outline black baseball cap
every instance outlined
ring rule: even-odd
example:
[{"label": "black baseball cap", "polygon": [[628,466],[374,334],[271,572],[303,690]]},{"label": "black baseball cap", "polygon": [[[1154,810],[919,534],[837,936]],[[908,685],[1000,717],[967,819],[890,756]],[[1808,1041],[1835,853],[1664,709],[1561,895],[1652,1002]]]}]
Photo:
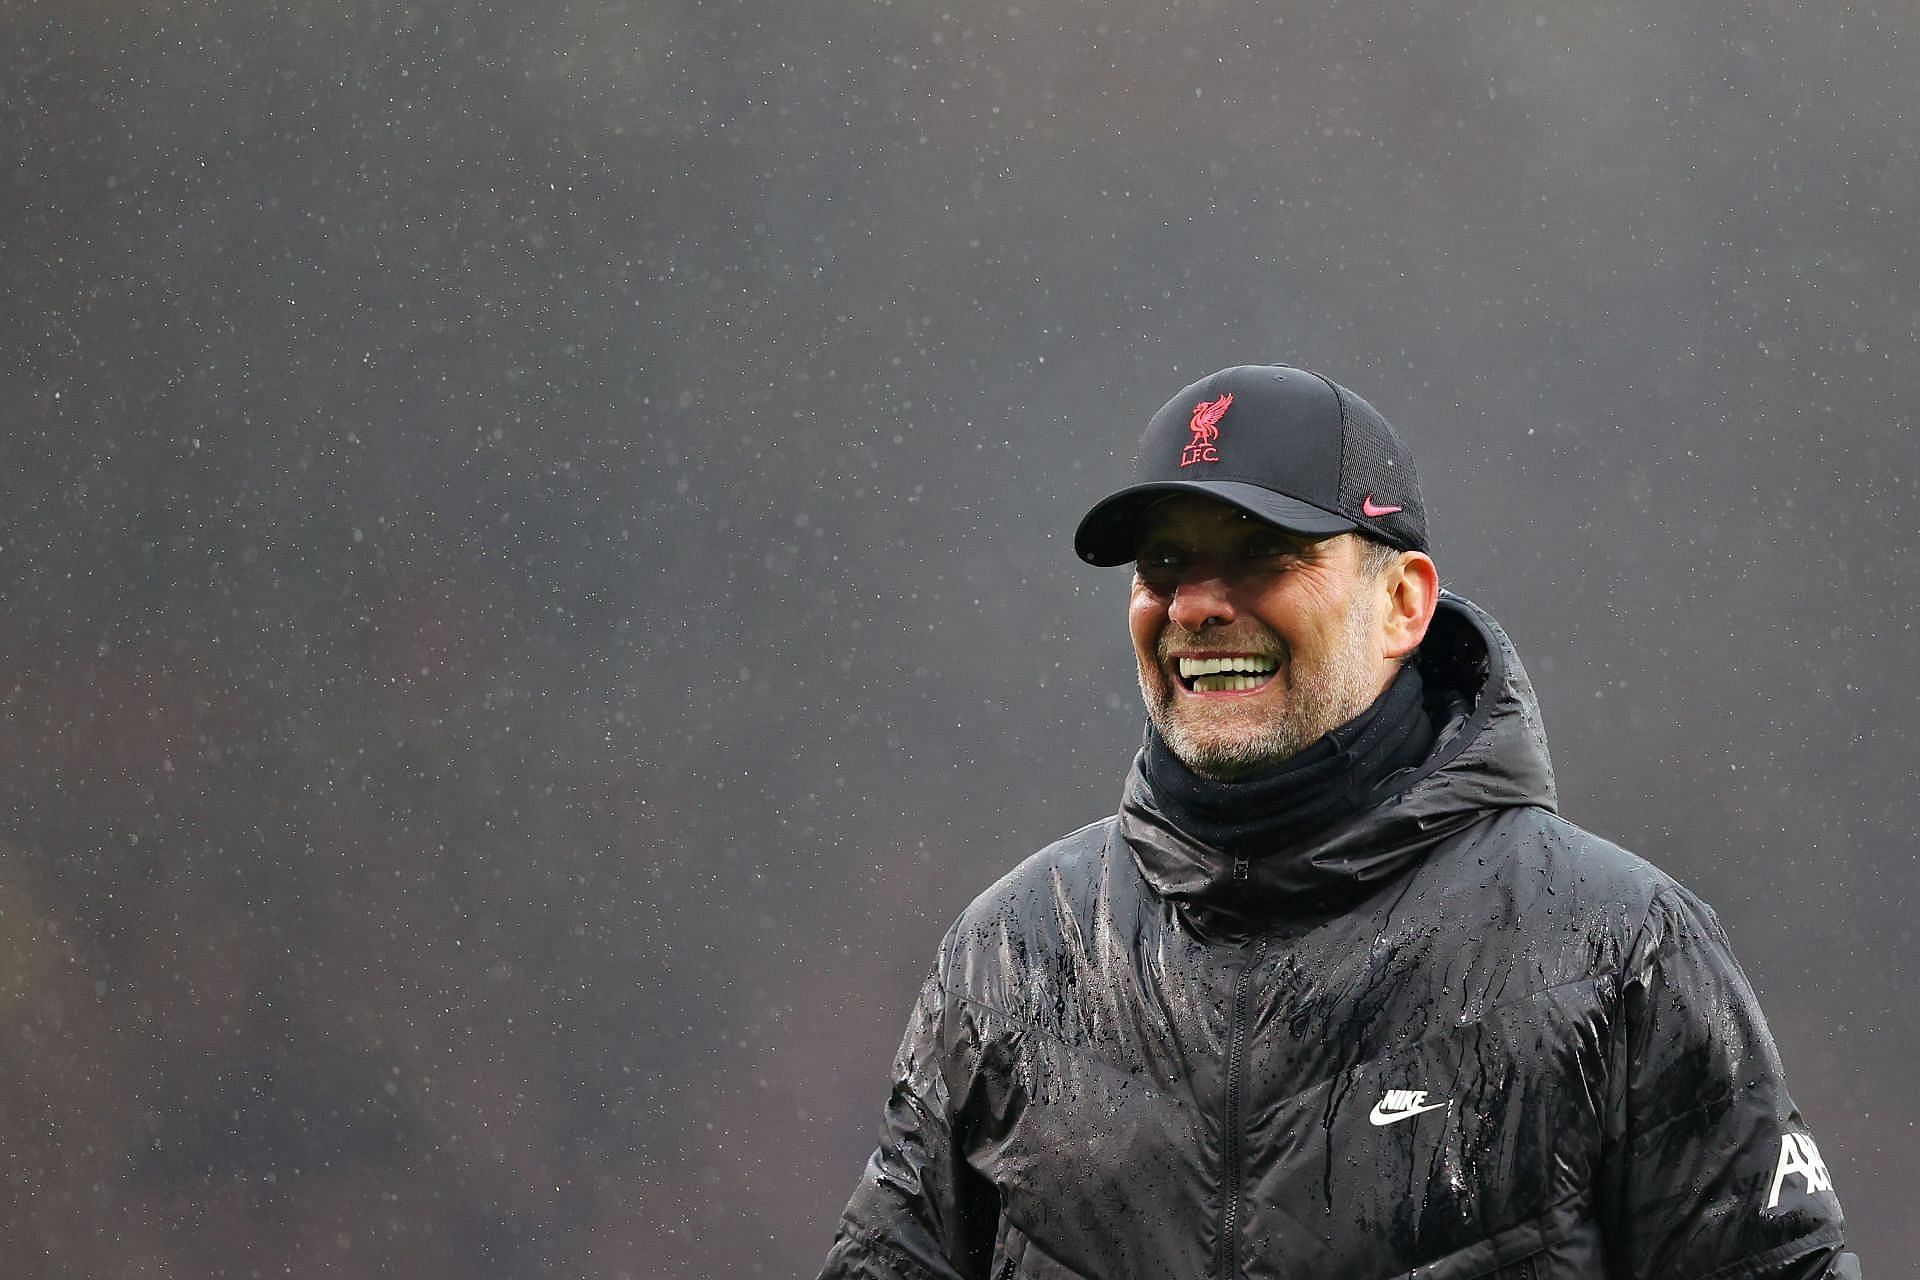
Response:
[{"label": "black baseball cap", "polygon": [[1088,563],[1107,567],[1133,561],[1142,517],[1154,503],[1171,494],[1193,493],[1223,501],[1282,529],[1316,536],[1356,531],[1403,550],[1429,550],[1424,505],[1413,460],[1385,418],[1361,397],[1319,374],[1283,365],[1246,365],[1224,369],[1186,387],[1154,415],[1142,439],[1134,483],[1102,499],[1082,518],[1074,538],[1075,551]]}]

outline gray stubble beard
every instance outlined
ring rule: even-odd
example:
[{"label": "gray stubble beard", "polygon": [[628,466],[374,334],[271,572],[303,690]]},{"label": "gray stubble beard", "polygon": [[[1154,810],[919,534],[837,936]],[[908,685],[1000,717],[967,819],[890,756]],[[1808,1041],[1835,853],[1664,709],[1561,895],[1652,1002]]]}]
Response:
[{"label": "gray stubble beard", "polygon": [[[1228,741],[1199,731],[1171,712],[1176,692],[1169,686],[1163,699],[1158,697],[1142,671],[1140,688],[1152,724],[1174,754],[1194,772],[1219,780],[1236,780],[1287,761],[1366,710],[1378,696],[1373,666],[1367,656],[1370,629],[1352,624],[1327,669],[1308,679],[1297,681],[1293,653],[1284,649],[1273,679],[1286,682],[1287,696],[1281,712],[1273,721]],[[1178,678],[1167,673],[1163,662],[1160,675],[1170,681]]]}]

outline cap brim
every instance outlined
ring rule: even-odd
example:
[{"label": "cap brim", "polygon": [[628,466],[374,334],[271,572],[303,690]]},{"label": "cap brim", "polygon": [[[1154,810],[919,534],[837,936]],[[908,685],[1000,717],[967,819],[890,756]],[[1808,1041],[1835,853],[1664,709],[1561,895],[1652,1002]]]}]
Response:
[{"label": "cap brim", "polygon": [[1280,528],[1307,535],[1332,535],[1360,528],[1355,522],[1306,502],[1249,483],[1233,481],[1155,481],[1123,488],[1096,504],[1080,522],[1074,537],[1075,550],[1085,562],[1098,566],[1118,566],[1136,559],[1140,520],[1157,501],[1171,494],[1191,493],[1228,504]]}]

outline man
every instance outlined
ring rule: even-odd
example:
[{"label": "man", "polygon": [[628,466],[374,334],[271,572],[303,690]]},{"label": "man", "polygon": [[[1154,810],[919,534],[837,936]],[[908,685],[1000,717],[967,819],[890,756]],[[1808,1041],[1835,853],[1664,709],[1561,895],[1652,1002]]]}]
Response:
[{"label": "man", "polygon": [[1138,482],[1095,505],[1078,528],[1076,550],[1093,565],[1135,564],[1129,621],[1149,723],[1118,812],[1028,859],[971,905],[947,934],[898,1054],[881,1143],[848,1206],[826,1266],[826,1277],[1205,1277],[1672,1280],[1859,1277],[1827,1170],[1787,1092],[1771,1036],[1710,910],[1654,867],[1555,816],[1552,775],[1534,694],[1509,640],[1484,611],[1439,589],[1413,460],[1371,405],[1318,375],[1278,365],[1226,369],[1185,389],[1150,421]]}]

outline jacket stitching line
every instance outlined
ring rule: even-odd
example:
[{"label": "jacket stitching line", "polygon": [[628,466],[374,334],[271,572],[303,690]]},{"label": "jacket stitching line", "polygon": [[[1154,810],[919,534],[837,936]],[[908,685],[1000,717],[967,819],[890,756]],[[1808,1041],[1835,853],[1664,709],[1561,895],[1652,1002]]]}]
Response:
[{"label": "jacket stitching line", "polygon": [[1037,1254],[1070,1276],[1080,1277],[1084,1274],[1067,1265],[1018,1225],[1010,1222],[1014,1229],[1019,1231],[1025,1246],[1019,1263],[1024,1266],[1026,1252]]},{"label": "jacket stitching line", "polygon": [[1737,1091],[1731,1091],[1721,1102],[1707,1102],[1699,1103],[1648,1127],[1641,1127],[1636,1131],[1631,1144],[1632,1150],[1637,1151],[1649,1143],[1659,1134],[1676,1123],[1690,1119],[1702,1112],[1719,1107],[1730,1106],[1745,1091],[1744,1087]]},{"label": "jacket stitching line", "polygon": [[1751,1255],[1721,1267],[1701,1278],[1701,1280],[1731,1280],[1735,1277],[1761,1277],[1773,1263],[1811,1255],[1821,1247],[1831,1244],[1845,1247],[1844,1231],[1838,1224],[1830,1224],[1811,1235],[1802,1237],[1761,1254]]},{"label": "jacket stitching line", "polygon": [[1008,1021],[1019,1031],[1028,1032],[1056,1043],[1074,1054],[1110,1065],[1125,1067],[1116,1059],[1105,1055],[1089,1047],[1077,1044],[1027,1017],[999,1007],[957,991],[943,990],[943,996],[957,1003],[967,1005]]},{"label": "jacket stitching line", "polygon": [[[1540,1252],[1574,1236],[1581,1228],[1594,1220],[1591,1212],[1592,1188],[1583,1184],[1568,1190],[1542,1210],[1518,1221],[1493,1229],[1467,1245],[1420,1263],[1410,1275],[1418,1277],[1424,1269],[1451,1262],[1503,1237],[1517,1236],[1531,1228],[1535,1230],[1537,1238],[1529,1252],[1495,1265],[1502,1270],[1538,1256]],[[1500,1269],[1487,1274],[1488,1280],[1501,1274]],[[1562,1216],[1569,1211],[1578,1216],[1568,1219]]]},{"label": "jacket stitching line", "polygon": [[1501,1001],[1482,1010],[1473,1022],[1455,1025],[1471,1026],[1490,1014],[1562,989],[1587,983],[1602,985],[1608,978],[1617,976],[1612,971],[1603,969],[1542,987],[1513,998]]},{"label": "jacket stitching line", "polygon": [[897,1265],[904,1267],[913,1275],[927,1277],[931,1280],[939,1280],[938,1273],[926,1267],[894,1245],[881,1234],[870,1229],[861,1229],[850,1233],[851,1237],[875,1252],[884,1256]]}]

